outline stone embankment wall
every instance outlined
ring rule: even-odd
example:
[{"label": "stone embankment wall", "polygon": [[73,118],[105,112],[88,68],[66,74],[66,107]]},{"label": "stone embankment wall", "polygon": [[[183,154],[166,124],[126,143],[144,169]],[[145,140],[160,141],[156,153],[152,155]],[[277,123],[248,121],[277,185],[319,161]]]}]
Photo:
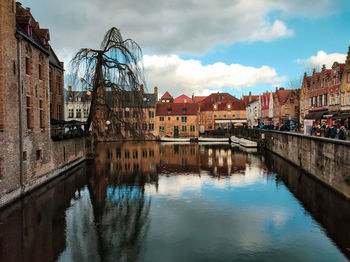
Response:
[{"label": "stone embankment wall", "polygon": [[272,131],[256,129],[233,129],[232,134],[238,137],[242,137],[257,141],[267,149],[296,165],[348,198],[350,198],[350,141],[344,141],[320,137],[310,136],[289,132]]},{"label": "stone embankment wall", "polygon": [[[86,160],[86,157],[90,151],[90,143],[89,138],[84,137],[80,138],[74,138],[55,142],[51,140],[47,142],[45,154],[37,160],[29,158],[23,161],[23,178],[22,180],[20,172],[12,172],[12,169],[4,170],[5,174],[0,183],[0,208],[12,202],[51,180],[55,178],[82,162]],[[14,161],[13,163],[17,168],[20,164],[20,161]],[[12,159],[9,156],[9,161]]]}]

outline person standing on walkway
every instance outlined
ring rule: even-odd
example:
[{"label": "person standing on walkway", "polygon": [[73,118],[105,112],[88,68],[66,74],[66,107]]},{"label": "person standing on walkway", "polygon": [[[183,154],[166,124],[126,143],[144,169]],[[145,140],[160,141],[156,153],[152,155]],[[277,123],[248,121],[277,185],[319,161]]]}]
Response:
[{"label": "person standing on walkway", "polygon": [[336,125],[333,125],[330,131],[330,138],[334,138],[333,139],[336,137],[337,133],[337,129]]},{"label": "person standing on walkway", "polygon": [[344,121],[342,121],[341,126],[339,130],[339,134],[338,138],[341,140],[346,140],[347,134],[347,132],[344,125]]}]

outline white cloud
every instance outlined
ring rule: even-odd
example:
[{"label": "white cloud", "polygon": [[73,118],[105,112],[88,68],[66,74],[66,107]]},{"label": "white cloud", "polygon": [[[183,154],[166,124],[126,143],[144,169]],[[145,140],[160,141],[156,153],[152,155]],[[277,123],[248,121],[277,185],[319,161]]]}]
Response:
[{"label": "white cloud", "polygon": [[258,68],[236,64],[232,64],[228,65],[223,63],[216,63],[207,65],[203,65],[200,61],[192,59],[186,61],[175,55],[144,55],[144,63],[145,71],[148,87],[158,86],[161,94],[168,90],[174,97],[183,93],[190,95],[194,92],[197,95],[205,95],[222,90],[224,88],[240,89],[243,87],[253,86],[259,83],[263,83],[275,85],[285,80],[285,77],[279,77],[274,69],[268,66],[262,66]]},{"label": "white cloud", "polygon": [[[102,1],[98,0],[29,0],[25,3],[32,8],[32,12],[41,25],[50,28],[53,46],[59,51],[68,47],[74,51],[82,47],[94,47],[98,46],[105,32],[113,26],[120,27],[124,36],[132,38],[140,44],[142,48],[157,54],[175,53],[202,54],[219,44],[231,44],[241,41],[271,41],[278,38],[291,36],[293,32],[281,19],[287,17],[301,16],[312,17],[325,15],[333,12],[333,5],[331,0],[248,0],[221,1],[203,0],[176,0],[172,1],[154,0],[106,0]],[[275,16],[269,16],[273,12]]]},{"label": "white cloud", "polygon": [[320,49],[317,54],[316,56],[311,56],[311,57],[304,60],[301,59],[297,59],[296,62],[300,64],[305,64],[306,68],[315,68],[319,69],[322,68],[322,65],[325,64],[327,68],[331,68],[334,62],[344,63],[346,59],[346,54],[334,53],[328,54]]}]

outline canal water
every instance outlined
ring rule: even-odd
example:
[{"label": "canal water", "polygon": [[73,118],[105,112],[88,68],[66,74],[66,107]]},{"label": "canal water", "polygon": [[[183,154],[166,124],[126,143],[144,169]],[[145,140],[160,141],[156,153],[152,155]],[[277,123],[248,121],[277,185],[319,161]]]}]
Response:
[{"label": "canal water", "polygon": [[102,143],[97,145],[95,159],[76,168],[59,181],[55,181],[36,191],[22,200],[0,211],[0,261],[163,261],[347,261],[350,256],[350,203],[272,153],[247,152],[241,148],[229,145],[165,144],[154,142],[126,142],[122,143]]}]

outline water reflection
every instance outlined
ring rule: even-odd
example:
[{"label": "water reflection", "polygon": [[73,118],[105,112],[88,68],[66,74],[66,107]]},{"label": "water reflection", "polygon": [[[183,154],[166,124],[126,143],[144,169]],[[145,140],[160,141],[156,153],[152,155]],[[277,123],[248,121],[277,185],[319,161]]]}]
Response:
[{"label": "water reflection", "polygon": [[347,202],[276,156],[268,153],[244,152],[241,148],[228,145],[168,144],[149,142],[128,142],[124,143],[102,143],[97,145],[95,161],[84,165],[67,179],[36,192],[15,205],[0,212],[0,261],[199,261],[257,261],[265,261],[290,259],[294,261],[316,260],[346,260],[331,241],[349,258],[350,236],[350,210]]}]

